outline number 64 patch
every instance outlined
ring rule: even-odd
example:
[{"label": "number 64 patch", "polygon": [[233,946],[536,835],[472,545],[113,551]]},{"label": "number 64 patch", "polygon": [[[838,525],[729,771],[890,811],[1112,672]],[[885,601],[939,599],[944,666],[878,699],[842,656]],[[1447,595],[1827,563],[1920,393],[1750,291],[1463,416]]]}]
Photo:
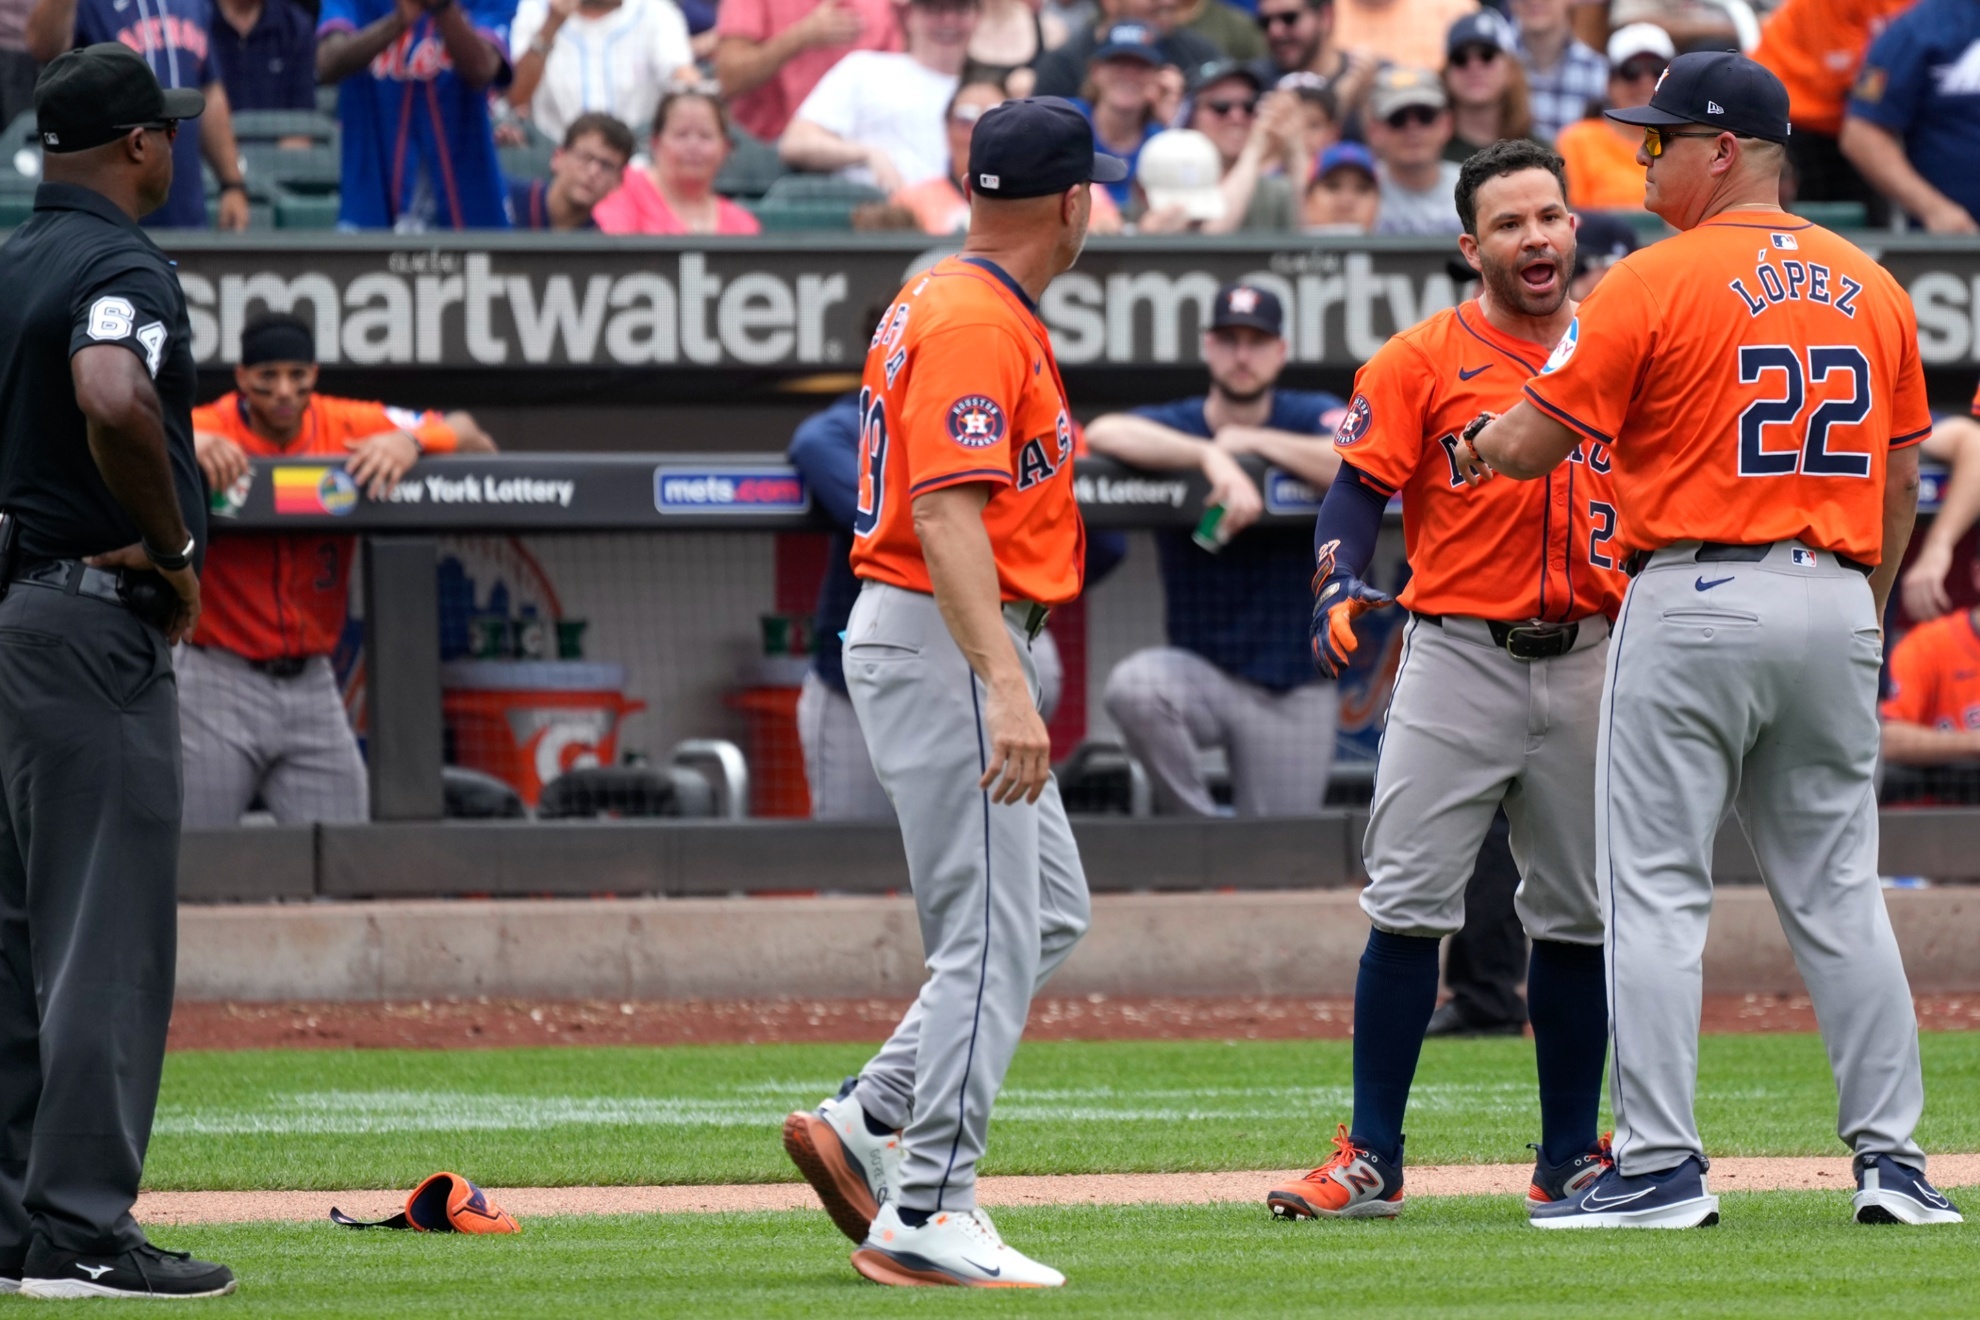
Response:
[{"label": "number 64 patch", "polygon": [[116,342],[134,337],[144,350],[149,374],[155,379],[169,335],[162,322],[154,321],[133,329],[137,311],[129,300],[116,296],[103,296],[91,306],[87,332],[93,340]]}]

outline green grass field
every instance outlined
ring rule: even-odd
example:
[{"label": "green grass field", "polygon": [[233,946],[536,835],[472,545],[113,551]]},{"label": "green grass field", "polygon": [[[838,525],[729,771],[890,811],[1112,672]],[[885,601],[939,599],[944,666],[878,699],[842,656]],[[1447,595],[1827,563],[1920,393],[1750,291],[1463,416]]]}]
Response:
[{"label": "green grass field", "polygon": [[[246,1315],[828,1315],[838,1313],[1149,1315],[1291,1314],[1350,1307],[1356,1314],[1535,1317],[1620,1308],[1622,1314],[1948,1316],[1980,1311],[1980,1228],[1874,1229],[1850,1224],[1847,1198],[1835,1192],[1725,1195],[1722,1225],[1689,1233],[1544,1234],[1527,1227],[1517,1198],[1416,1198],[1399,1222],[1277,1224],[1261,1206],[1011,1208],[997,1222],[1013,1243],[1066,1270],[1073,1285],[1057,1295],[875,1289],[851,1272],[847,1245],[821,1213],[530,1219],[520,1239],[349,1232],[325,1223],[213,1226],[160,1231],[159,1242],[231,1263],[244,1282],[225,1310]],[[861,1046],[762,1046],[730,1048],[227,1053],[171,1055],[147,1179],[152,1188],[405,1187],[439,1167],[494,1185],[789,1180],[776,1125],[791,1106],[812,1104],[867,1055]],[[1347,1042],[1032,1043],[1021,1050],[994,1127],[988,1173],[1290,1168],[1316,1160],[1349,1104]],[[1707,1037],[1699,1112],[1713,1154],[1843,1153],[1832,1132],[1834,1096],[1818,1040],[1809,1035]],[[1434,1042],[1426,1049],[1410,1125],[1413,1162],[1517,1161],[1537,1132],[1529,1041]],[[1924,1037],[1929,1103],[1923,1141],[1933,1151],[1980,1151],[1980,1033]]]}]

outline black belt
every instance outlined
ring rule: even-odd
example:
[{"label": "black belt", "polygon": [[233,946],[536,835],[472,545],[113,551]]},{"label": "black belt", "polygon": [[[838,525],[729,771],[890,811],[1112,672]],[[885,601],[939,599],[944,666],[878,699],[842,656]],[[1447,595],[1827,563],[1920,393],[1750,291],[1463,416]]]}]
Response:
[{"label": "black belt", "polygon": [[[1574,646],[1579,630],[1578,622],[1557,623],[1539,622],[1516,623],[1483,619],[1495,644],[1516,660],[1527,661],[1554,658],[1567,654]],[[1423,621],[1443,628],[1444,615],[1417,615]]]},{"label": "black belt", "polygon": [[221,650],[246,664],[251,668],[269,677],[280,680],[288,680],[300,676],[307,668],[313,656],[282,656],[265,659],[252,659],[223,648],[194,644],[194,650]]},{"label": "black belt", "polygon": [[98,568],[74,559],[47,559],[30,561],[15,570],[11,582],[61,591],[70,596],[85,596],[128,609],[139,618],[162,631],[169,627],[179,608],[179,596],[161,576],[151,572]]},{"label": "black belt", "polygon": [[[1695,562],[1760,562],[1765,560],[1775,543],[1742,544],[1706,541],[1701,542],[1694,556]],[[1653,552],[1635,551],[1624,559],[1623,568],[1627,575],[1633,578],[1642,572]],[[1867,577],[1874,571],[1872,566],[1839,553],[1830,552],[1839,564]]]}]

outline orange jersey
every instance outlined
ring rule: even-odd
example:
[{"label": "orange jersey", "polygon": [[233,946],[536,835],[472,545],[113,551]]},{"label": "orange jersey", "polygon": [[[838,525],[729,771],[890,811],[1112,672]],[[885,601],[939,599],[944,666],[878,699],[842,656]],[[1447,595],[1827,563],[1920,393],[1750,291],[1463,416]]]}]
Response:
[{"label": "orange jersey", "polygon": [[1890,661],[1890,690],[1880,709],[1884,719],[1951,731],[1980,729],[1980,642],[1971,611],[1961,610],[1924,623],[1905,635],[1893,649]]},{"label": "orange jersey", "polygon": [[1847,99],[1869,46],[1891,20],[1912,6],[1917,0],[1785,0],[1762,25],[1760,43],[1752,52],[1753,58],[1776,74],[1789,91],[1791,119],[1795,129],[1833,136],[1839,134]]},{"label": "orange jersey", "polygon": [[[326,654],[334,650],[348,616],[348,579],[356,536],[313,534],[225,534],[211,541],[202,576],[202,613],[193,638],[194,645],[221,647],[253,661]],[[375,403],[312,395],[298,437],[286,447],[263,438],[251,429],[243,400],[234,392],[192,412],[193,431],[223,435],[254,457],[346,456],[347,442],[394,430],[410,430],[430,453],[456,449],[457,435],[437,412],[415,413]]]},{"label": "orange jersey", "polygon": [[1529,482],[1496,479],[1472,489],[1457,474],[1453,453],[1463,428],[1482,412],[1504,412],[1518,400],[1522,385],[1541,366],[1546,349],[1502,332],[1489,323],[1477,301],[1443,311],[1392,338],[1357,372],[1354,396],[1334,441],[1343,461],[1402,498],[1406,555],[1414,574],[1398,599],[1410,611],[1507,621],[1572,620],[1599,614],[1615,617],[1626,585],[1610,541],[1616,523],[1606,446],[1584,443],[1547,478]]},{"label": "orange jersey", "polygon": [[1652,550],[1684,539],[1762,545],[1790,538],[1873,565],[1881,560],[1885,468],[1889,450],[1922,441],[1931,430],[1914,313],[1903,288],[1874,260],[1837,235],[1777,211],[1733,211],[1621,259],[1592,292],[1544,370],[1526,387],[1526,398],[1584,438],[1612,446],[1620,521],[1617,541],[1627,550]]},{"label": "orange jersey", "polygon": [[926,492],[976,481],[995,487],[983,512],[1004,600],[1059,605],[1078,596],[1083,580],[1084,526],[1073,495],[1074,428],[1048,334],[1024,290],[990,262],[950,257],[903,289],[873,337],[861,391],[861,464],[851,561],[856,576],[925,593],[933,591],[912,516],[912,500]]}]

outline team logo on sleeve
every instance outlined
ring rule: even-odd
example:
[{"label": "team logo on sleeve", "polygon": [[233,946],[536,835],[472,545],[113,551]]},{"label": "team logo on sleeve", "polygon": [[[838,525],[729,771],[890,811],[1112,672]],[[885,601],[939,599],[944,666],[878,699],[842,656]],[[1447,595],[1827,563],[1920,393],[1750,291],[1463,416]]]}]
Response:
[{"label": "team logo on sleeve", "polygon": [[1577,316],[1570,323],[1568,328],[1556,345],[1551,355],[1543,367],[1541,373],[1543,375],[1551,373],[1563,367],[1572,359],[1578,346],[1579,323]]},{"label": "team logo on sleeve", "polygon": [[985,396],[972,394],[958,399],[948,411],[947,425],[951,438],[959,444],[970,449],[987,448],[1003,439],[1007,425],[1005,415],[999,404]]},{"label": "team logo on sleeve", "polygon": [[1372,409],[1364,394],[1356,393],[1353,398],[1335,434],[1334,443],[1341,447],[1351,446],[1366,437],[1372,421]]}]

